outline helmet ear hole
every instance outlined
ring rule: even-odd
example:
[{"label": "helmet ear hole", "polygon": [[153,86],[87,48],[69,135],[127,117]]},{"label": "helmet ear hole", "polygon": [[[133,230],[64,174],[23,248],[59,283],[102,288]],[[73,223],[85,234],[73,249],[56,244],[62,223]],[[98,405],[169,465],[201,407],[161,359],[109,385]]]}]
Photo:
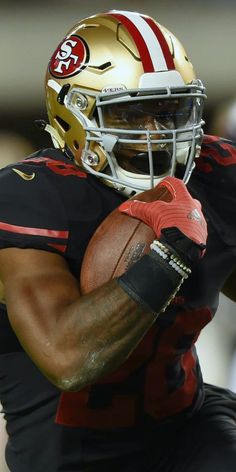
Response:
[{"label": "helmet ear hole", "polygon": [[77,150],[78,150],[80,146],[79,145],[78,141],[74,140],[73,143],[74,148]]},{"label": "helmet ear hole", "polygon": [[68,132],[70,128],[70,126],[65,120],[60,117],[61,116],[56,115],[55,118],[55,120],[60,126],[63,131],[64,132]]}]

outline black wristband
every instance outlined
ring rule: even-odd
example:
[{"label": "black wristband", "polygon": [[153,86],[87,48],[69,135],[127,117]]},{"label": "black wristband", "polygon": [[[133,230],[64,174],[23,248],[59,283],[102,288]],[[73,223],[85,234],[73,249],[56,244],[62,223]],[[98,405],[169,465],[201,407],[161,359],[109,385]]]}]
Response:
[{"label": "black wristband", "polygon": [[187,278],[187,274],[181,268],[179,273],[171,264],[172,263],[177,267],[173,261],[172,256],[167,249],[167,251],[165,260],[156,250],[151,250],[149,254],[145,255],[140,259],[136,263],[117,279],[118,282],[131,298],[156,315],[165,310],[178,291],[185,278]]}]

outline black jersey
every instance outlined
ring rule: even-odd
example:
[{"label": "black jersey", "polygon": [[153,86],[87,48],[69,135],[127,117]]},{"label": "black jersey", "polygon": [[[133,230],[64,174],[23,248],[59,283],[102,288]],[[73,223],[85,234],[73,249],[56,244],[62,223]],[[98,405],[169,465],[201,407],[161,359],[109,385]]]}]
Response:
[{"label": "black jersey", "polygon": [[[194,345],[202,328],[212,319],[217,308],[219,293],[226,279],[235,267],[236,261],[235,189],[236,185],[236,149],[228,141],[206,136],[203,143],[201,156],[196,161],[196,167],[188,185],[190,193],[201,201],[208,224],[209,233],[206,253],[167,310],[159,316],[155,324],[149,331],[129,358],[116,372],[78,393],[62,393],[57,414],[57,421],[68,426],[78,426],[96,428],[122,427],[135,425],[145,415],[159,421],[181,414],[191,414],[199,408],[204,396],[201,373]],[[120,204],[123,198],[96,178],[81,171],[59,151],[50,149],[39,152],[19,163],[7,167],[0,172],[0,247],[34,248],[59,253],[66,259],[73,274],[78,278],[84,252],[90,238],[104,217]],[[3,305],[0,320],[1,354],[23,351],[12,332]]]},{"label": "black jersey", "polygon": [[[58,150],[52,149],[45,149],[16,164],[10,165],[0,171],[0,248],[12,247],[25,248],[33,248],[57,253],[65,257],[71,271],[75,277],[79,277],[81,263],[85,249],[92,234],[106,215],[124,200],[121,196],[107,187],[101,184],[99,180],[83,172]],[[6,316],[0,316],[0,354],[22,350],[10,327]],[[5,307],[2,303],[1,308],[5,312]]]},{"label": "black jersey", "polygon": [[82,171],[58,150],[52,149],[46,149],[37,153],[16,164],[10,165],[0,171],[0,200],[1,204],[0,219],[0,248],[13,246],[21,248],[33,248],[56,252],[65,257],[73,274],[79,276],[81,262],[85,249],[92,234],[106,215],[124,200],[121,196],[102,184],[98,180]]}]

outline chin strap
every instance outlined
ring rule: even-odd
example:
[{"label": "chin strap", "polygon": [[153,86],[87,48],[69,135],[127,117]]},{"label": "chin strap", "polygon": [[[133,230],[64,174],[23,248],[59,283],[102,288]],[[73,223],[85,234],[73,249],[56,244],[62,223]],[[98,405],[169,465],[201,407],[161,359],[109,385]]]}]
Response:
[{"label": "chin strap", "polygon": [[43,130],[49,133],[53,142],[53,144],[55,147],[56,148],[64,149],[65,147],[65,141],[62,139],[57,130],[43,120],[35,120],[35,122],[39,129]]}]

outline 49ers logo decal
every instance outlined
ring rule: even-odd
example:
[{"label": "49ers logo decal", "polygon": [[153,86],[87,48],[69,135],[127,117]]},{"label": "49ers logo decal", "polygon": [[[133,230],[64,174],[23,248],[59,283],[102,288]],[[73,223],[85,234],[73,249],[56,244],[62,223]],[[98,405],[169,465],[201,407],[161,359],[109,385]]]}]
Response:
[{"label": "49ers logo decal", "polygon": [[58,78],[65,78],[70,77],[82,71],[86,66],[89,60],[89,50],[87,45],[83,39],[75,35],[73,35],[68,38],[64,39],[60,44],[54,53],[50,61],[49,67],[50,73],[54,76]]}]

